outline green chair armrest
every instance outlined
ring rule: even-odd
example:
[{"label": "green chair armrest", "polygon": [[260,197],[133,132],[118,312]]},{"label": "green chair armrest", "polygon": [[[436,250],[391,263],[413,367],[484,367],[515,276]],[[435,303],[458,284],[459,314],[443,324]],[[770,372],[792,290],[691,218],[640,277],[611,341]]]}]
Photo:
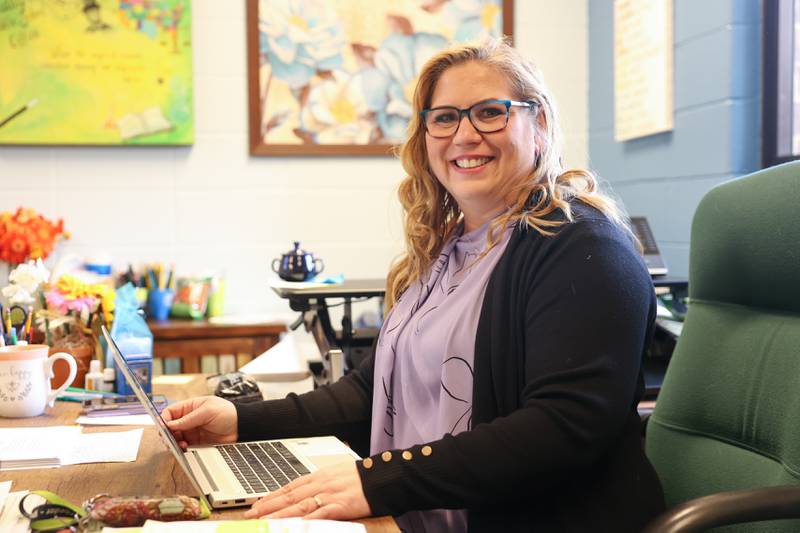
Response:
[{"label": "green chair armrest", "polygon": [[723,492],[687,501],[661,514],[645,528],[644,533],[692,533],[705,531],[711,528],[734,524],[770,520],[800,518],[800,486],[777,486],[754,489]]}]

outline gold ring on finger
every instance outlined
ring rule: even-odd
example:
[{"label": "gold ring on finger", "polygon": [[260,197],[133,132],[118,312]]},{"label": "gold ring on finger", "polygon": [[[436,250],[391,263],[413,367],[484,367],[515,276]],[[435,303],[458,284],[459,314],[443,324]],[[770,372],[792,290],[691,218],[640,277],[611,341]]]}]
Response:
[{"label": "gold ring on finger", "polygon": [[313,499],[317,506],[317,509],[321,508],[324,505],[319,495],[315,495],[314,494]]}]

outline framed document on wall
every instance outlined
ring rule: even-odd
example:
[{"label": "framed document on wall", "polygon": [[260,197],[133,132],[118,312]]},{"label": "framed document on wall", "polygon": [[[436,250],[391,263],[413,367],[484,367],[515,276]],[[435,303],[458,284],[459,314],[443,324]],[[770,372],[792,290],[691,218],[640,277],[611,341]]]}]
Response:
[{"label": "framed document on wall", "polygon": [[403,140],[411,113],[411,99],[419,70],[427,59],[453,41],[467,41],[489,36],[511,35],[513,0],[424,0],[411,2],[396,0],[339,0],[335,2],[316,0],[247,0],[249,117],[250,153],[256,155],[386,155]]}]

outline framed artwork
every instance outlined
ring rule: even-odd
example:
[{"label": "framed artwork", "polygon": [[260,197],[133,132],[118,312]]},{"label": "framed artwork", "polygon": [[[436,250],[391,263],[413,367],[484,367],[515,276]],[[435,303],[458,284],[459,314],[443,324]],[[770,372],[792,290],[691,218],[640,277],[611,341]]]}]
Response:
[{"label": "framed artwork", "polygon": [[419,70],[430,57],[450,43],[511,34],[513,25],[513,0],[276,0],[247,0],[247,31],[250,151],[251,155],[390,155],[392,147],[403,141],[411,114],[411,101]]},{"label": "framed artwork", "polygon": [[191,32],[191,0],[27,0],[6,3],[0,10],[0,55],[2,67],[0,78],[0,144],[137,145],[183,145],[192,143],[194,135]]}]

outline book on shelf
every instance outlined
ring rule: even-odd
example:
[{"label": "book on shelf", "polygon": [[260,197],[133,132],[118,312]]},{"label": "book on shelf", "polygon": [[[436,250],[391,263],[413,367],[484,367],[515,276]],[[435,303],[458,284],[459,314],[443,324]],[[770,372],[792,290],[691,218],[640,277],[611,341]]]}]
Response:
[{"label": "book on shelf", "polygon": [[235,355],[231,354],[221,354],[219,357],[219,373],[224,374],[236,372],[237,368],[237,360]]},{"label": "book on shelf", "polygon": [[182,363],[181,358],[177,357],[170,357],[164,359],[163,364],[163,373],[168,375],[171,374],[180,374],[182,370]]},{"label": "book on shelf", "polygon": [[209,354],[201,356],[200,361],[200,369],[201,373],[206,374],[218,374],[218,363],[217,356]]},{"label": "book on shelf", "polygon": [[153,366],[152,370],[153,376],[156,376],[164,374],[164,369],[163,360],[158,357],[153,357]]}]

